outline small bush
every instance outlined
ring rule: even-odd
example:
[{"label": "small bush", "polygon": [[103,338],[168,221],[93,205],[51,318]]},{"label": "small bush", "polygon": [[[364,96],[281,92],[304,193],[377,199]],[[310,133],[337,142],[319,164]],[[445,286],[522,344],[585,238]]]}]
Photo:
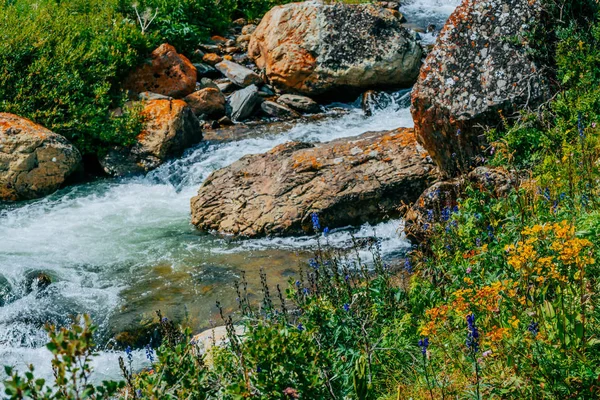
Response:
[{"label": "small bush", "polygon": [[137,65],[150,49],[152,40],[142,35],[138,27],[117,13],[111,1],[80,1],[58,2],[43,0],[35,3],[21,0],[0,3],[0,109],[31,119],[68,138],[84,153],[95,153],[109,145],[130,143],[140,131],[140,118],[136,112],[127,112],[121,117],[111,116],[111,110],[122,105],[125,100],[119,89],[120,82],[133,66]]}]

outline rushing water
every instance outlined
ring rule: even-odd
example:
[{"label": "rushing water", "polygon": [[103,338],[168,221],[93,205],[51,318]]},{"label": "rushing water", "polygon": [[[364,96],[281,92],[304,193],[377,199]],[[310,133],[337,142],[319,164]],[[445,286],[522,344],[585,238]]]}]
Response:
[{"label": "rushing water", "polygon": [[[323,142],[343,137],[357,136],[365,132],[413,126],[407,104],[408,92],[398,94],[393,105],[366,118],[358,107],[349,107],[348,113],[314,122],[300,123],[283,132],[226,143],[204,142],[181,157],[146,175],[115,180],[101,180],[64,189],[41,200],[0,206],[0,299],[5,295],[6,303],[0,302],[0,364],[23,367],[32,362],[42,376],[51,377],[50,355],[44,348],[47,339],[43,323],[67,324],[71,315],[89,313],[99,326],[103,345],[109,347],[107,339],[120,332],[132,331],[159,308],[165,314],[180,320],[186,317],[195,328],[206,327],[214,314],[214,302],[219,299],[229,308],[235,303],[230,283],[246,271],[252,295],[258,291],[258,270],[265,267],[272,282],[284,282],[307,257],[306,251],[314,244],[315,237],[228,240],[199,233],[190,225],[189,200],[211,172],[228,165],[245,155],[264,152],[281,143],[292,140]],[[352,232],[358,237],[379,236],[385,256],[391,257],[404,253],[407,244],[398,233],[401,221],[388,221],[373,227],[366,225]],[[421,24],[439,23],[449,15],[458,0],[415,0],[406,4],[401,10]],[[116,376],[117,352],[103,351],[94,363],[97,379]],[[350,231],[342,229],[332,233],[329,240],[336,246],[350,241]],[[30,280],[40,272],[50,275],[52,283],[42,291]],[[138,351],[136,363],[144,358]]]}]

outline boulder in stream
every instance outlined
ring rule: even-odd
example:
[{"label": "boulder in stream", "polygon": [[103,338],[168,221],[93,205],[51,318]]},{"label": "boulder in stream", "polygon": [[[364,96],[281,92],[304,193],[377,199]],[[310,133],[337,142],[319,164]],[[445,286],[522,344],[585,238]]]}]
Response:
[{"label": "boulder in stream", "polygon": [[146,118],[145,126],[137,138],[137,142],[131,148],[114,147],[100,162],[105,172],[114,176],[120,176],[152,170],[164,162],[167,158],[180,155],[185,149],[199,142],[202,138],[200,123],[189,106],[182,100],[169,100],[162,99],[143,102],[143,114]]},{"label": "boulder in stream", "polygon": [[191,200],[192,223],[201,230],[223,234],[249,237],[294,235],[312,233],[311,213],[318,213],[323,225],[331,228],[378,222],[387,217],[398,215],[398,207],[404,202],[408,203],[414,201],[435,177],[435,170],[426,153],[416,142],[412,129],[399,129],[387,132],[370,132],[357,137],[341,139],[318,145],[299,142],[293,142],[280,145],[266,153],[246,156],[227,167],[212,173],[199,189],[198,195]]},{"label": "boulder in stream", "polygon": [[524,109],[537,107],[550,96],[549,82],[545,75],[545,66],[535,59],[535,52],[529,39],[536,23],[543,23],[543,8],[540,0],[464,0],[451,16],[439,35],[436,44],[427,57],[412,94],[412,113],[419,142],[426,148],[440,168],[449,175],[455,175],[469,168],[475,159],[485,147],[485,128],[501,126],[502,119]]},{"label": "boulder in stream", "polygon": [[65,138],[27,119],[8,113],[0,113],[0,201],[11,201],[31,199],[42,197],[56,191],[75,173],[79,170],[82,158],[78,150]]},{"label": "boulder in stream", "polygon": [[253,33],[247,52],[259,69],[264,71],[272,84],[284,92],[314,96],[332,97],[341,99],[356,95],[365,88],[380,87],[409,87],[416,81],[421,63],[422,50],[413,33],[405,28],[390,10],[370,4],[353,5],[340,3],[329,4],[308,1],[277,6],[270,10]]}]

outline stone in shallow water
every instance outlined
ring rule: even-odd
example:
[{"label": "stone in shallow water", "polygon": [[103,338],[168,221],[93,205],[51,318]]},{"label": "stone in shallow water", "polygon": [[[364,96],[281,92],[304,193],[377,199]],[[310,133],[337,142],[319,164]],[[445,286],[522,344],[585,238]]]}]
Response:
[{"label": "stone in shallow water", "polygon": [[403,202],[409,203],[415,200],[434,178],[434,170],[425,153],[417,144],[412,129],[400,129],[387,132],[366,133],[358,137],[342,139],[318,145],[296,142],[288,143],[278,146],[266,153],[246,156],[229,166],[211,174],[191,201],[192,223],[202,230],[251,237],[271,235],[283,236],[311,233],[311,213],[319,213],[323,225],[332,228],[380,221],[385,217],[398,215],[397,209]]}]

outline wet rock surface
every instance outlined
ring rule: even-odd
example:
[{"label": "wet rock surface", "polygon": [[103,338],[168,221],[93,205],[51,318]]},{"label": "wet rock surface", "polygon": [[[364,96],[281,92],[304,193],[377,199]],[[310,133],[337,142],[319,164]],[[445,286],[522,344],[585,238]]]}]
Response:
[{"label": "wet rock surface", "polygon": [[332,228],[378,221],[398,214],[397,208],[404,202],[413,202],[434,179],[434,169],[425,152],[417,144],[412,129],[399,129],[394,131],[367,133],[355,138],[342,139],[318,145],[298,142],[291,142],[276,147],[267,153],[246,156],[229,166],[211,174],[191,201],[192,223],[201,230],[220,233],[252,237],[271,235],[279,236],[310,233],[311,227],[311,213],[318,212],[323,225]]},{"label": "wet rock surface", "polygon": [[81,156],[78,150],[65,138],[27,119],[8,113],[0,113],[0,201],[11,201],[31,199],[42,197],[56,191],[80,168]]},{"label": "wet rock surface", "polygon": [[144,101],[142,114],[146,117],[146,123],[135,144],[130,148],[115,147],[100,162],[106,173],[116,176],[120,176],[152,170],[160,165],[168,158],[180,155],[185,149],[199,142],[203,138],[200,125],[191,108],[182,100],[163,100]]},{"label": "wet rock surface", "polygon": [[415,82],[421,62],[422,50],[412,33],[403,27],[398,19],[389,10],[372,5],[325,4],[313,2],[304,2],[275,7],[265,15],[252,35],[248,50],[249,55],[254,61],[259,69],[264,71],[272,84],[284,92],[314,96],[328,95],[339,98],[362,89],[385,86],[407,87]]},{"label": "wet rock surface", "polygon": [[433,49],[427,57],[412,95],[412,110],[417,137],[443,171],[455,176],[459,171],[469,167],[485,146],[483,135],[485,127],[499,125],[502,118],[522,109],[536,107],[549,98],[550,92],[543,65],[538,65],[531,55],[533,51],[528,40],[534,24],[541,22],[543,11],[539,0],[464,0],[451,16],[441,32]]},{"label": "wet rock surface", "polygon": [[174,47],[165,43],[160,46],[151,53],[150,58],[146,63],[139,67],[128,76],[124,83],[124,88],[132,91],[136,93],[147,92],[152,92],[176,98],[182,98],[191,93],[195,90],[197,75],[196,69],[189,59],[178,53]]}]

